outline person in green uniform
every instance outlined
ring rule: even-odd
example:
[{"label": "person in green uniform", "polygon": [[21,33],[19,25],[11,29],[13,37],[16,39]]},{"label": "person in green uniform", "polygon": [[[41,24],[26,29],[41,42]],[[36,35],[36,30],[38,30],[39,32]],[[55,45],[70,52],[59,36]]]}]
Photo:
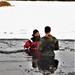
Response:
[{"label": "person in green uniform", "polygon": [[[51,33],[51,27],[50,26],[46,26],[45,29],[45,36],[41,38],[39,43],[38,50],[40,53],[40,60],[38,62],[38,66],[39,70],[42,70],[43,72],[48,71],[50,73],[54,73],[54,69],[58,69],[57,68],[59,61],[55,59],[54,60],[55,56],[54,50],[58,50],[59,48],[59,44],[57,39],[55,38],[57,37],[52,36]],[[47,73],[46,75],[48,75]],[[44,73],[44,75],[45,75],[45,74]]]}]

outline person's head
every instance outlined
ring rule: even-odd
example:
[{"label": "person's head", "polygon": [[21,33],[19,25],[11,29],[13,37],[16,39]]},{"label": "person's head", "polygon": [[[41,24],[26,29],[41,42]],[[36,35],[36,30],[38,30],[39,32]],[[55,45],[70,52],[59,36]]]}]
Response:
[{"label": "person's head", "polygon": [[51,32],[51,27],[50,26],[46,26],[45,28],[45,32],[46,34]]},{"label": "person's head", "polygon": [[36,36],[34,37],[40,36],[39,32],[36,28],[35,30],[34,28],[32,36]]}]

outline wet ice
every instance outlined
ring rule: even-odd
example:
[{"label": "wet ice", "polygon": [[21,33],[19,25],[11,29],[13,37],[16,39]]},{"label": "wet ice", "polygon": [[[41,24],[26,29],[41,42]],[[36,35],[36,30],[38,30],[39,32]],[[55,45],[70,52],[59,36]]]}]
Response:
[{"label": "wet ice", "polygon": [[[11,74],[18,75],[40,75],[38,74],[43,75],[41,72],[39,72],[38,68],[35,68],[35,70],[32,66],[32,57],[30,57],[24,52],[20,52],[22,53],[18,53],[6,54],[1,54],[0,52],[0,75],[13,75]],[[58,68],[54,73],[54,75],[61,75],[59,74],[64,75],[74,75],[75,73],[75,62],[74,64],[75,57],[74,59],[75,52],[73,51],[71,51],[66,49],[62,51],[62,50],[55,51],[56,57],[55,58],[59,60]],[[24,40],[13,40],[15,41],[11,40],[13,41],[10,40],[4,41],[1,40],[0,43],[0,50],[7,51],[11,51],[21,49],[23,49],[23,46],[25,42],[25,38]],[[10,41],[12,42],[10,44]],[[11,46],[9,45],[11,44]]]}]

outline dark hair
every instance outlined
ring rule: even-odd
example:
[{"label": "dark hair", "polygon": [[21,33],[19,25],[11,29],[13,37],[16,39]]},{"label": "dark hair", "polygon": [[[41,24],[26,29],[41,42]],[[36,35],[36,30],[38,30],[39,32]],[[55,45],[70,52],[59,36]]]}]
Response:
[{"label": "dark hair", "polygon": [[34,29],[33,32],[32,36],[36,35],[35,34],[35,33],[40,32],[36,29]]},{"label": "dark hair", "polygon": [[47,26],[45,28],[45,33],[47,33],[51,31],[51,27]]}]

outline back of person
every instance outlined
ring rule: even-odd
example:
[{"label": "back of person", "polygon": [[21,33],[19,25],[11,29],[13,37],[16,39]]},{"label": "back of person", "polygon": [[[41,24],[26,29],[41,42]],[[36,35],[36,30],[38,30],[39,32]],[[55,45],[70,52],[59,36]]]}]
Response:
[{"label": "back of person", "polygon": [[51,28],[48,26],[46,26],[45,29],[45,36],[41,38],[39,43],[38,50],[40,52],[40,56],[44,57],[42,56],[46,57],[50,57],[54,58],[55,56],[54,50],[58,50],[59,48],[58,40],[53,36],[51,34]]},{"label": "back of person", "polygon": [[[41,38],[39,43],[38,50],[40,53],[40,60],[38,62],[38,68],[44,72],[47,71],[51,72],[49,73],[54,73],[54,71],[52,71],[55,67],[57,70],[58,62],[58,61],[54,59],[55,55],[54,50],[58,50],[59,49],[58,40],[53,36],[52,36],[50,32],[51,32],[51,28],[48,26],[46,26],[45,29],[45,36]],[[46,75],[47,75],[47,74],[46,73]]]},{"label": "back of person", "polygon": [[50,35],[47,37],[45,36],[41,38],[40,42],[42,42],[42,45],[39,47],[44,49],[41,50],[41,55],[44,56],[55,56],[54,50],[57,50],[59,48],[57,39],[51,35]]}]

